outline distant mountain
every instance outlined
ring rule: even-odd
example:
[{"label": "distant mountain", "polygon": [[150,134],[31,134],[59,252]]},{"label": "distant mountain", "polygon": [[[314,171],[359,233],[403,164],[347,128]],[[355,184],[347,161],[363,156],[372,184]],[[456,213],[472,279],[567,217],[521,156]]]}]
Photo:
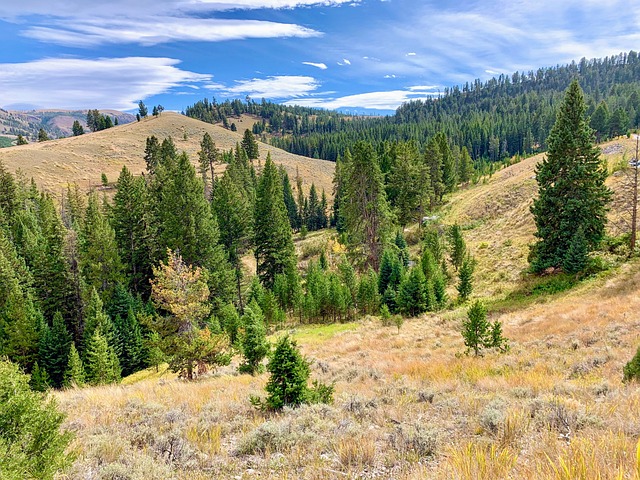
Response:
[{"label": "distant mountain", "polygon": [[[86,118],[87,110],[39,110],[21,111],[0,109],[0,135],[14,140],[20,134],[30,142],[35,141],[41,128],[45,130],[50,138],[61,138],[71,136],[73,123],[77,120],[87,130]],[[101,114],[110,116],[113,120],[117,119],[119,124],[131,123],[136,120],[134,115],[114,110],[100,110]]]}]

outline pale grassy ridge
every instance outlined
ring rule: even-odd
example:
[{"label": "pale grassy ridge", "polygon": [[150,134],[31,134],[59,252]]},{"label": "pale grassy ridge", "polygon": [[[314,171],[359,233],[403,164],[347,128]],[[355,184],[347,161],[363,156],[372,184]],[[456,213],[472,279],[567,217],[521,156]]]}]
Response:
[{"label": "pale grassy ridge", "polygon": [[[84,189],[100,186],[101,174],[105,173],[110,182],[115,182],[123,166],[127,166],[135,175],[142,174],[145,170],[144,153],[146,138],[153,134],[161,140],[171,136],[179,152],[185,151],[195,165],[201,141],[205,132],[209,132],[218,148],[227,151],[241,141],[244,129],[253,126],[250,117],[237,120],[238,132],[232,132],[217,125],[213,125],[172,112],[163,112],[158,118],[151,117],[141,121],[118,126],[98,132],[39,143],[0,149],[0,159],[11,172],[22,171],[27,179],[34,178],[38,186],[57,195],[70,183],[76,182]],[[327,195],[331,195],[334,163],[295,155],[259,142],[260,162],[256,162],[256,167],[263,163],[269,151],[274,162],[285,167],[294,185],[297,170],[300,174],[307,190],[313,181],[319,189],[325,188]],[[224,167],[218,166],[218,171],[222,171]]]},{"label": "pale grassy ridge", "polygon": [[[640,479],[640,384],[622,384],[622,368],[640,344],[640,262],[637,258],[568,291],[492,314],[491,320],[501,320],[512,350],[501,355],[490,352],[478,359],[465,356],[460,329],[464,308],[405,321],[399,333],[395,327],[384,327],[372,316],[351,324],[303,326],[289,330],[312,363],[312,378],[335,383],[335,404],[307,406],[277,414],[262,414],[249,405],[248,396],[261,393],[268,376],[237,375],[233,365],[192,384],[152,372],[140,374],[130,385],[93,388],[54,393],[68,416],[65,426],[76,433],[74,448],[79,458],[67,478],[126,479],[284,478],[293,479],[391,478],[396,479]],[[455,194],[441,219],[446,223],[457,221],[466,226],[465,237],[479,262],[475,295],[496,301],[518,287],[526,260],[527,245],[533,238],[533,223],[527,209],[535,192],[533,170],[538,156],[497,172],[488,182]],[[297,244],[301,253],[305,242],[326,241],[331,236],[316,234]],[[620,197],[621,175],[608,179]],[[620,200],[611,213],[612,219],[621,214]],[[624,155],[621,151],[609,156],[611,164]],[[627,149],[632,141],[616,140]]]}]

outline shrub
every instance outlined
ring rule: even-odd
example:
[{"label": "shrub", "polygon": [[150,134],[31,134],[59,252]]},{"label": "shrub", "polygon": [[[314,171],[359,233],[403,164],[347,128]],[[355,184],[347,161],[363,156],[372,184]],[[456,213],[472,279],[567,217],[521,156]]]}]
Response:
[{"label": "shrub", "polygon": [[628,382],[634,380],[640,380],[640,346],[635,355],[623,368],[623,378],[624,382]]},{"label": "shrub", "polygon": [[467,348],[467,353],[473,350],[475,356],[478,356],[483,348],[496,348],[503,352],[509,349],[508,340],[502,336],[502,326],[499,321],[490,322],[486,319],[487,313],[486,308],[478,299],[469,309],[467,313],[467,320],[463,321],[463,326],[462,335],[464,339],[464,343]]},{"label": "shrub", "polygon": [[72,436],[67,432],[61,433],[59,428],[64,419],[64,415],[58,411],[54,400],[48,400],[40,393],[32,391],[29,386],[29,377],[20,372],[18,366],[6,361],[0,361],[0,459],[0,479],[21,479],[26,478],[53,479],[55,475],[70,466],[72,458],[64,452]]}]

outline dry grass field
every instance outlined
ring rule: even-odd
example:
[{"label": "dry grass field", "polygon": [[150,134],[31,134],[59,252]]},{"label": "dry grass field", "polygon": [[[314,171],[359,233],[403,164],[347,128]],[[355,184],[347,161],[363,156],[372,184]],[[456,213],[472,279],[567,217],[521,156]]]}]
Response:
[{"label": "dry grass field", "polygon": [[[238,132],[232,132],[216,125],[209,124],[172,112],[164,112],[157,118],[151,117],[144,120],[81,136],[0,149],[0,159],[11,172],[22,171],[27,178],[34,178],[40,187],[56,195],[60,194],[69,183],[77,182],[84,189],[100,186],[103,172],[111,183],[116,181],[124,164],[135,174],[140,174],[145,170],[144,153],[146,137],[154,135],[161,140],[171,135],[179,151],[185,151],[193,162],[197,163],[197,155],[204,132],[209,132],[219,149],[228,150],[241,140],[245,128],[252,128],[251,118],[242,118],[237,121]],[[263,143],[259,143],[260,159],[263,163],[269,151],[275,163],[284,165],[294,184],[297,168],[307,187],[314,181],[320,189],[324,188],[327,194],[331,195],[334,166],[333,162],[312,159],[292,154]]]},{"label": "dry grass field", "polygon": [[[640,260],[621,263],[565,292],[521,300],[492,311],[490,320],[500,320],[512,348],[505,354],[490,352],[479,358],[466,357],[460,330],[465,307],[407,320],[401,328],[382,326],[378,318],[368,317],[349,324],[298,326],[290,331],[312,363],[312,378],[336,383],[333,405],[311,405],[274,414],[260,413],[249,404],[249,394],[260,394],[268,376],[238,375],[233,364],[190,384],[163,372],[141,372],[122,385],[57,392],[56,397],[68,416],[65,427],[74,432],[77,460],[68,479],[351,479],[364,478],[399,479],[631,479],[640,480],[640,384],[622,384],[622,368],[640,344]],[[535,190],[534,157],[495,173],[489,181],[455,194],[442,213],[444,223],[460,222],[478,263],[475,295],[497,305],[522,286],[528,243],[532,241],[533,225],[528,209]],[[610,164],[614,167],[633,145],[624,138],[604,147]],[[623,174],[615,173],[609,180],[618,193],[612,219],[622,219]],[[317,250],[316,243],[328,242],[329,234],[315,234],[297,243],[298,252]]]}]

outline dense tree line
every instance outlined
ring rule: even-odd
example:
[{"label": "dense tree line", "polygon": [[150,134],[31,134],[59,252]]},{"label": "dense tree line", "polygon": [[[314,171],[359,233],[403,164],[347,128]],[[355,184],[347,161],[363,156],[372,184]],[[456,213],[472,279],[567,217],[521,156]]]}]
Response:
[{"label": "dense tree line", "polygon": [[582,59],[578,63],[498,76],[485,82],[479,80],[445,89],[441,96],[425,101],[411,101],[399,107],[394,115],[383,117],[351,117],[335,112],[299,107],[282,106],[265,101],[260,102],[234,100],[220,103],[203,100],[185,109],[187,115],[209,122],[227,122],[229,116],[247,113],[263,118],[254,128],[254,133],[268,132],[274,145],[296,154],[335,161],[345,150],[361,140],[371,142],[378,150],[396,142],[413,140],[421,150],[432,137],[441,132],[460,148],[465,147],[474,161],[495,161],[518,154],[523,155],[546,150],[548,136],[565,89],[572,79],[578,79],[585,93],[588,115],[595,115],[592,125],[600,139],[623,134],[630,128],[640,123],[640,62],[637,51],[591,60]]}]

